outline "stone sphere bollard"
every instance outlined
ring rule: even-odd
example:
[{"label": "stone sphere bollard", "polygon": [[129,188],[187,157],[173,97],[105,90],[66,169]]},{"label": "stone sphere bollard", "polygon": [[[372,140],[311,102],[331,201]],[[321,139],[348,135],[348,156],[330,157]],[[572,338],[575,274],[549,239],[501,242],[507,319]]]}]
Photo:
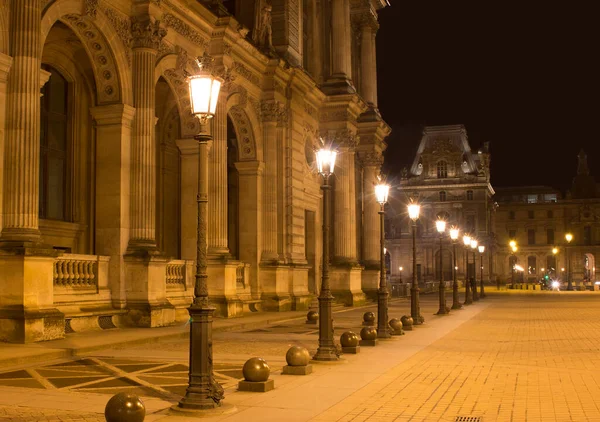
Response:
[{"label": "stone sphere bollard", "polygon": [[401,317],[401,322],[403,325],[404,330],[409,330],[407,331],[413,330],[413,319],[411,316],[405,315]]},{"label": "stone sphere bollard", "polygon": [[313,310],[312,310],[307,313],[307,318],[306,323],[309,324],[317,324],[317,323],[319,316],[318,312]]},{"label": "stone sphere bollard", "polygon": [[402,321],[396,318],[394,318],[389,321],[389,326],[391,327],[392,331],[392,335],[402,335],[404,334]]},{"label": "stone sphere bollard", "polygon": [[301,346],[293,346],[286,352],[286,359],[287,365],[283,367],[282,374],[287,375],[307,375],[312,373],[312,365],[309,365],[310,356],[308,350]]},{"label": "stone sphere bollard", "polygon": [[362,328],[360,333],[361,339],[359,343],[360,346],[373,346],[377,345],[378,341],[377,336],[377,329],[372,326],[367,326]]},{"label": "stone sphere bollard", "polygon": [[243,374],[246,381],[255,382],[262,382],[266,381],[269,377],[270,373],[270,368],[265,360],[261,358],[257,357],[253,357],[246,362],[243,367]]},{"label": "stone sphere bollard", "polygon": [[300,346],[293,346],[286,352],[286,361],[289,366],[307,366],[310,359],[309,351],[305,348]]},{"label": "stone sphere bollard", "polygon": [[355,347],[359,345],[359,338],[357,334],[351,331],[347,331],[342,334],[340,338],[340,342],[342,347]]},{"label": "stone sphere bollard", "polygon": [[373,312],[369,311],[367,312],[365,312],[363,316],[363,325],[366,326],[374,326],[375,324],[375,316]]},{"label": "stone sphere bollard", "polygon": [[142,422],[145,417],[145,407],[139,398],[139,397],[133,394],[123,392],[117,394],[110,398],[105,407],[105,418],[107,422]]},{"label": "stone sphere bollard", "polygon": [[262,392],[271,391],[274,387],[274,380],[269,379],[270,371],[269,365],[267,363],[264,359],[257,357],[253,357],[246,361],[242,369],[244,380],[239,381],[238,387],[240,391]]}]

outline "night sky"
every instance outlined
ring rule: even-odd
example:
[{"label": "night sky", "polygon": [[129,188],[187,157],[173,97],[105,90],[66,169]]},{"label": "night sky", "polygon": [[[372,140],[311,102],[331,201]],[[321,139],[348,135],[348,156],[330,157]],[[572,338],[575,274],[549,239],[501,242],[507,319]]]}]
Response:
[{"label": "night sky", "polygon": [[492,186],[548,185],[563,189],[569,187],[577,167],[577,154],[582,147],[586,152],[591,173],[600,183],[600,70],[599,65],[600,27],[591,2],[504,1],[500,2],[464,1],[390,0],[391,6],[379,11],[380,27],[377,37],[378,98],[380,111],[392,130],[385,155],[385,171],[396,176],[403,167],[412,164],[423,125],[465,124],[471,146],[475,151],[484,141],[489,141],[492,155]]}]

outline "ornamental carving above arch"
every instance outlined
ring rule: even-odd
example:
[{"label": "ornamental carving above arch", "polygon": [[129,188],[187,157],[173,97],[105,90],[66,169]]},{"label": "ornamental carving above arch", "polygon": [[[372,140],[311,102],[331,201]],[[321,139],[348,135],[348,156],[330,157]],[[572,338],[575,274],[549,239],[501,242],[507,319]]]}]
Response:
[{"label": "ornamental carving above arch", "polygon": [[93,65],[93,70],[96,84],[98,105],[108,104],[121,102],[121,84],[117,70],[116,63],[111,49],[104,36],[98,29],[92,21],[87,17],[75,14],[67,14],[59,20],[66,25],[76,34],[77,34]]}]

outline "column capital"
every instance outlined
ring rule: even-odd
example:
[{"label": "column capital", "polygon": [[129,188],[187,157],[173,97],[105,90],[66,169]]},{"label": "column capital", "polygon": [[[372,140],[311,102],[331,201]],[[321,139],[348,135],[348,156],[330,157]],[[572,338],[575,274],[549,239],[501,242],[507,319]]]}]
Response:
[{"label": "column capital", "polygon": [[135,115],[135,108],[132,107],[126,104],[110,104],[112,105],[99,106],[90,108],[90,112],[96,124],[101,126],[112,125],[122,125],[130,127]]},{"label": "column capital", "polygon": [[44,87],[44,86],[48,81],[50,78],[51,74],[52,73],[40,68],[40,89]]},{"label": "column capital", "polygon": [[384,160],[383,156],[380,152],[372,151],[367,152],[359,152],[359,158],[360,162],[363,167],[371,167],[380,168]]},{"label": "column capital", "polygon": [[131,30],[133,39],[132,48],[145,48],[157,50],[159,47],[162,40],[167,34],[167,30],[162,27],[159,20],[155,20],[149,16],[141,16],[132,18]]},{"label": "column capital", "polygon": [[181,154],[185,156],[190,155],[198,155],[199,149],[198,141],[193,138],[185,138],[183,139],[179,139],[175,141],[176,144]]},{"label": "column capital", "polygon": [[262,122],[275,122],[279,124],[287,123],[288,117],[288,113],[287,109],[285,105],[276,100],[270,100],[268,101],[261,101],[260,106],[261,116]]},{"label": "column capital", "polygon": [[264,162],[258,161],[243,161],[234,163],[239,175],[262,175],[264,168]]},{"label": "column capital", "polygon": [[352,13],[351,18],[352,25],[357,33],[359,30],[363,30],[364,28],[369,29],[375,32],[379,29],[379,25],[377,17],[371,10],[363,10],[363,11]]},{"label": "column capital", "polygon": [[360,141],[359,137],[354,130],[346,128],[335,130],[328,130],[324,132],[321,132],[321,136],[325,145],[333,145],[333,147],[342,150],[349,150],[354,151],[358,145]]}]

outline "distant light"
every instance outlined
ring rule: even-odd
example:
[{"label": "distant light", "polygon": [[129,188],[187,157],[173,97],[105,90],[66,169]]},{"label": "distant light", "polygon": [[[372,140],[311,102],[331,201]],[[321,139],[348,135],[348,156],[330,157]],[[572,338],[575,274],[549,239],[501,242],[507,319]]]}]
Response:
[{"label": "distant light", "polygon": [[556,289],[558,289],[560,286],[560,282],[558,281],[553,281],[552,283],[552,287]]}]

